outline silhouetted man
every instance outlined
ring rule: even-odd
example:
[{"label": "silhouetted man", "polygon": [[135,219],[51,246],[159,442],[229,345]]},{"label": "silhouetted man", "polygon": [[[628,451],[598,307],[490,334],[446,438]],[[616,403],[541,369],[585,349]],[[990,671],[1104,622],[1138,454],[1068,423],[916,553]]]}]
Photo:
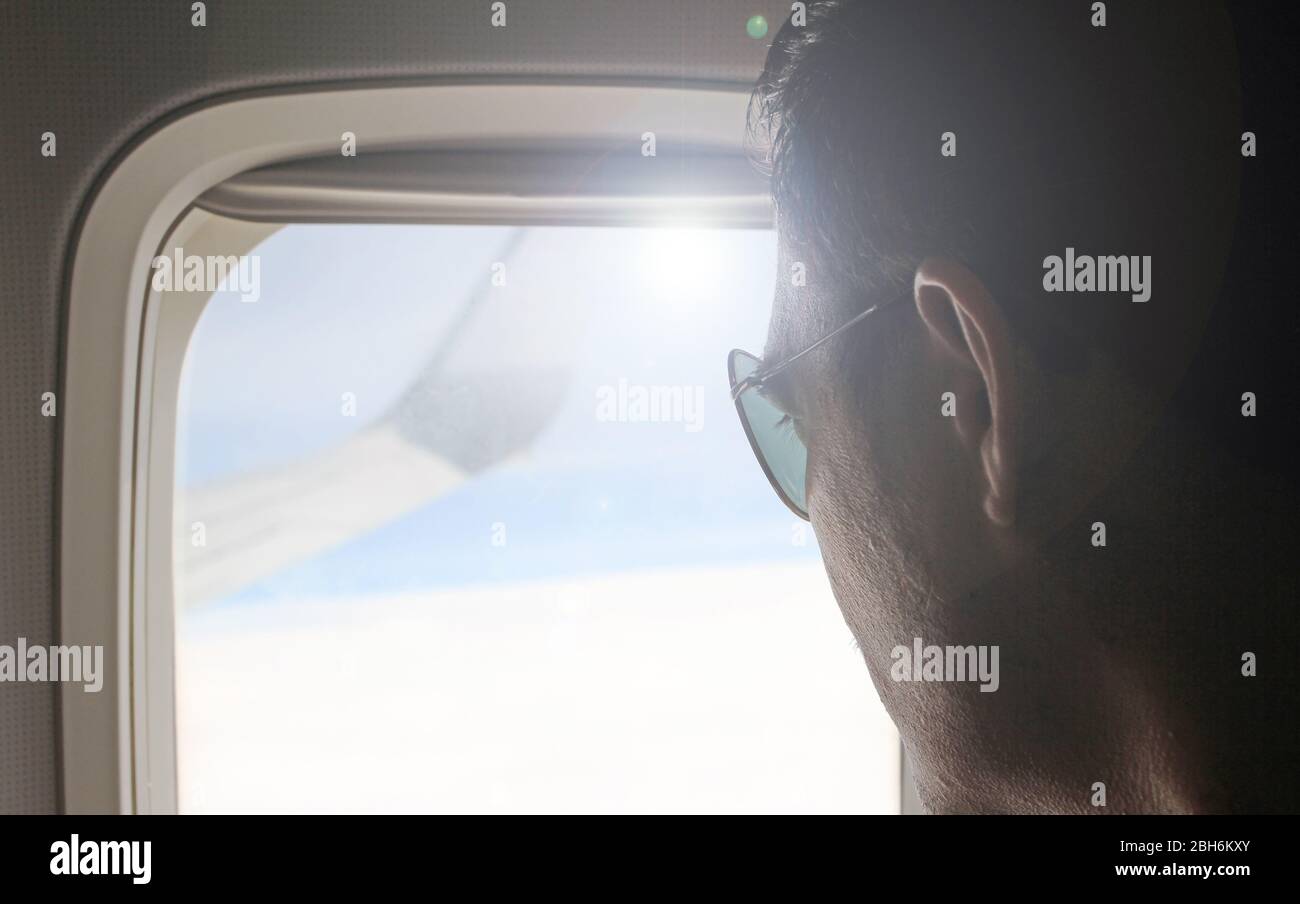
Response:
[{"label": "silhouetted man", "polygon": [[794,510],[811,518],[839,605],[913,762],[920,799],[934,812],[1172,812],[1297,810],[1294,658],[1297,652],[1293,484],[1274,442],[1294,411],[1270,407],[1283,390],[1257,362],[1293,355],[1266,326],[1282,299],[1261,293],[1256,267],[1283,264],[1253,246],[1231,250],[1264,214],[1240,188],[1258,153],[1243,117],[1233,23],[1219,6],[1194,2],[1118,4],[1033,2],[814,2],[776,36],[750,110],[754,139],[773,176],[781,255],[769,339],[761,361],[733,355],[733,384],[748,432],[775,488]]}]

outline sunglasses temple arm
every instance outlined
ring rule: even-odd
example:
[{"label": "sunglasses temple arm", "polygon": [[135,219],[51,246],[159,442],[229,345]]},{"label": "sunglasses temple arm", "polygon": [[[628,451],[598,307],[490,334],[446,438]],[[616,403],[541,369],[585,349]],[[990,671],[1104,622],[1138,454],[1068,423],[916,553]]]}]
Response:
[{"label": "sunglasses temple arm", "polygon": [[804,356],[810,353],[843,332],[865,319],[869,315],[910,295],[909,291],[887,302],[870,307],[856,315],[845,323],[803,350],[784,360],[764,369],[751,378],[754,385],[758,385],[782,371]]}]

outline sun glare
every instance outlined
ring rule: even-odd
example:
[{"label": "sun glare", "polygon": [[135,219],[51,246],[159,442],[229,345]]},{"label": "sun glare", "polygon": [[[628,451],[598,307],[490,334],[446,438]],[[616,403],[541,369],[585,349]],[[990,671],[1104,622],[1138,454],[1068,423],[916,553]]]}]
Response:
[{"label": "sun glare", "polygon": [[642,274],[647,291],[656,297],[657,302],[665,304],[687,301],[693,303],[719,291],[728,262],[725,242],[718,230],[692,227],[676,227],[649,230],[644,244],[645,250],[642,265]]}]

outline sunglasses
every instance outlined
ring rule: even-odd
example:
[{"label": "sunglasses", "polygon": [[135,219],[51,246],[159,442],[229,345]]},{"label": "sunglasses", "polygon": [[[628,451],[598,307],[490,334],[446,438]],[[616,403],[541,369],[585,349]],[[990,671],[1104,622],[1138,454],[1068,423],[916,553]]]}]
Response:
[{"label": "sunglasses", "polygon": [[797,361],[876,312],[912,295],[911,290],[892,299],[866,309],[839,327],[801,351],[773,364],[767,365],[758,357],[739,349],[729,352],[727,364],[732,398],[751,448],[771,485],[783,503],[800,518],[809,520],[806,495],[808,449],[796,431],[792,417],[775,402],[771,392],[775,378]]}]

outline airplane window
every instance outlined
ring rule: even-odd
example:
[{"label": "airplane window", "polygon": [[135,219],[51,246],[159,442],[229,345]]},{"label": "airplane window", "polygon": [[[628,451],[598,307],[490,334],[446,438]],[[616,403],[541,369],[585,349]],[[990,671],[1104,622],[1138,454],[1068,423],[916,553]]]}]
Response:
[{"label": "airplane window", "polygon": [[176,713],[181,811],[692,812],[898,812],[898,742],[827,585],[811,530],[780,504],[755,466],[728,396],[724,357],[732,347],[762,348],[776,258],[773,232],[756,230],[330,224],[286,226],[251,253],[256,286],[218,292],[203,314],[187,354],[178,419]]}]

